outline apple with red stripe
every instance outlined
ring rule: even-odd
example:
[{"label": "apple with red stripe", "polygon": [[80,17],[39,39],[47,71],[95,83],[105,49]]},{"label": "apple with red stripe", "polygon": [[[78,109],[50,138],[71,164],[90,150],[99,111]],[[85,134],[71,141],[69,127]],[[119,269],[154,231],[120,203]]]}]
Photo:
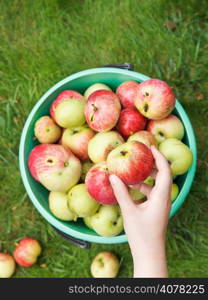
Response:
[{"label": "apple with red stripe", "polygon": [[98,132],[108,131],[113,128],[116,124],[118,120],[120,112],[121,107],[119,99],[116,94],[110,91],[104,90],[100,90],[91,94],[89,97],[85,107],[85,114],[86,120],[89,126],[94,130]]},{"label": "apple with red stripe", "polygon": [[174,108],[175,104],[175,97],[173,92],[169,85],[165,82],[161,80],[157,79],[149,79],[139,84],[138,89],[137,99],[135,101],[135,105],[139,112],[149,119],[158,120],[162,119],[166,117],[171,113]]},{"label": "apple with red stripe", "polygon": [[138,89],[139,83],[138,83],[134,81],[127,81],[118,86],[116,93],[120,100],[123,107],[126,108],[128,107],[133,108],[135,107],[134,103],[137,98]]},{"label": "apple with red stripe", "polygon": [[89,194],[98,202],[104,205],[112,205],[117,204],[117,200],[116,199],[112,188],[109,179],[109,173],[108,168],[105,162],[101,162],[93,166],[88,172],[86,176],[85,183]]},{"label": "apple with red stripe", "polygon": [[151,150],[144,144],[140,142],[135,141],[131,141],[123,144],[119,146],[109,153],[107,160],[107,166],[110,174],[114,174],[118,176],[125,184],[130,185],[136,184],[140,182],[145,180],[150,174],[153,168],[154,160]]},{"label": "apple with red stripe", "polygon": [[28,238],[23,238],[18,244],[14,251],[14,255],[13,253],[16,262],[20,265],[24,267],[29,267],[35,264],[39,255],[40,255],[42,250],[40,245],[38,241],[36,239]]},{"label": "apple with red stripe", "polygon": [[13,274],[15,270],[15,263],[14,259],[10,254],[6,253],[0,253],[0,278],[10,278]]},{"label": "apple with red stripe", "polygon": [[34,179],[38,181],[45,187],[50,191],[61,192],[66,192],[79,181],[81,174],[81,164],[79,160],[68,148],[61,145],[55,144],[42,144],[34,147],[29,156],[28,165],[30,172]]}]

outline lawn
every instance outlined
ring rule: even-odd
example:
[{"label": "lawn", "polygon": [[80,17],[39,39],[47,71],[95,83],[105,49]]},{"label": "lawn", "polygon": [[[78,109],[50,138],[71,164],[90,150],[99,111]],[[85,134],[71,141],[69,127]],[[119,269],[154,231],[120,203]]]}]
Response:
[{"label": "lawn", "polygon": [[18,268],[15,277],[91,277],[89,269],[91,259],[99,252],[103,250],[113,251],[123,260],[119,277],[132,277],[132,262],[128,244],[112,245],[103,245],[93,244],[90,250],[81,249],[62,239],[40,215],[29,200],[21,180],[18,163],[18,149],[20,137],[24,123],[30,111],[41,95],[57,82],[72,73],[110,63],[131,62],[135,64],[135,70],[151,77],[163,79],[170,84],[189,115],[196,134],[198,153],[197,173],[191,190],[181,210],[170,220],[167,246],[169,273],[171,277],[208,277],[208,187],[207,183],[208,167],[208,132],[207,128],[208,112],[207,96],[208,92],[208,62],[207,58],[208,44],[208,2],[204,0],[165,1],[159,0],[45,0],[8,0],[0,2],[0,154],[0,251],[13,251],[16,242],[25,236],[32,236],[40,240],[44,250],[37,264],[31,268]]}]

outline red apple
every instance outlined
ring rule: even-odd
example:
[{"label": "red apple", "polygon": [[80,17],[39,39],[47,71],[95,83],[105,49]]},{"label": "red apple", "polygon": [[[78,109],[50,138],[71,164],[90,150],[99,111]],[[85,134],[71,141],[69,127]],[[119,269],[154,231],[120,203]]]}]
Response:
[{"label": "red apple", "polygon": [[150,119],[157,120],[162,119],[166,117],[171,113],[174,108],[175,104],[175,97],[173,92],[169,85],[163,81],[156,79],[149,79],[139,84],[137,98],[135,102],[135,105],[140,112],[145,116]]},{"label": "red apple", "polygon": [[79,93],[73,90],[66,90],[62,92],[57,96],[57,97],[52,104],[50,108],[50,114],[55,121],[55,110],[58,104],[63,101],[65,100],[76,99],[84,100],[84,97]]},{"label": "red apple", "polygon": [[124,108],[128,107],[132,108],[136,106],[134,104],[137,97],[139,83],[138,83],[134,81],[127,81],[123,83],[117,88],[116,93],[120,100],[122,105]]},{"label": "red apple", "polygon": [[107,166],[110,174],[114,174],[118,176],[125,184],[130,185],[136,184],[140,182],[145,180],[150,174],[153,168],[154,160],[151,150],[144,144],[140,142],[135,141],[131,141],[123,144],[111,151],[107,158]]},{"label": "red apple", "polygon": [[72,152],[79,158],[82,160],[86,160],[89,159],[88,152],[88,144],[95,134],[95,133],[92,129],[85,126],[82,126],[78,127],[65,129],[62,138],[62,145],[65,146],[69,147]]},{"label": "red apple", "polygon": [[127,138],[136,132],[145,128],[146,122],[146,118],[139,112],[134,108],[126,108],[121,111],[119,119],[116,127],[119,132],[123,137]]},{"label": "red apple", "polygon": [[15,262],[13,258],[10,254],[6,253],[0,253],[0,278],[10,278],[13,274],[15,270]]},{"label": "red apple", "polygon": [[114,195],[114,193],[109,180],[109,174],[107,166],[105,162],[101,162],[93,166],[88,172],[86,176],[85,182],[88,192],[97,202],[102,204],[105,205],[112,205],[117,204],[117,201]]},{"label": "red apple", "polygon": [[128,138],[127,142],[132,141],[137,141],[143,143],[147,146],[150,147],[152,145],[156,146],[155,147],[159,146],[157,144],[157,142],[153,134],[150,132],[144,130],[140,130],[142,131],[139,131],[135,133]]},{"label": "red apple", "polygon": [[45,187],[50,191],[63,192],[67,191],[79,181],[81,173],[81,164],[79,160],[68,148],[61,145],[53,144],[41,144],[34,147],[29,156],[28,165],[31,175]]},{"label": "red apple", "polygon": [[148,123],[147,130],[153,134],[158,142],[159,143],[163,142],[165,139],[170,138],[175,138],[181,140],[183,140],[182,139],[184,135],[184,128],[183,124],[180,119],[176,117],[177,116],[171,114],[167,117],[161,120],[150,120]]},{"label": "red apple", "polygon": [[100,90],[91,94],[89,97],[85,107],[85,115],[88,125],[94,130],[99,132],[106,131],[107,131],[113,128],[116,124],[119,117],[120,111],[121,106],[118,98],[116,94],[110,91],[104,90]]},{"label": "red apple", "polygon": [[42,250],[40,245],[38,241],[36,239],[28,238],[24,238],[24,239],[20,241],[14,251],[14,257],[16,262],[20,265],[24,267],[29,267],[36,263],[37,259],[37,258],[41,253]]}]

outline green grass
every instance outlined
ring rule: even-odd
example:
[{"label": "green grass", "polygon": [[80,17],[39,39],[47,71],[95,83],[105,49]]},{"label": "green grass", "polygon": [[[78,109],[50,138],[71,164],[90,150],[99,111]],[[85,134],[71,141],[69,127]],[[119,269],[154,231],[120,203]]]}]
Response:
[{"label": "green grass", "polygon": [[131,255],[127,244],[113,245],[99,245],[93,244],[91,250],[83,250],[67,242],[57,235],[50,226],[38,213],[29,200],[21,181],[18,165],[18,148],[21,131],[28,114],[41,95],[55,83],[68,75],[78,71],[111,63],[131,62],[135,64],[135,70],[148,75],[166,80],[171,85],[190,116],[196,133],[198,149],[198,169],[193,186],[184,206],[170,222],[167,242],[169,271],[171,277],[207,277],[208,263],[208,203],[207,199],[208,187],[207,183],[208,167],[208,133],[207,129],[208,109],[207,97],[208,91],[208,70],[207,53],[208,49],[207,0],[190,0],[179,1],[145,0],[88,0],[84,1],[50,0],[9,0],[0,2],[0,76],[1,80],[0,89],[0,251],[13,251],[16,242],[25,236],[33,236],[40,240],[44,249],[37,265],[31,268],[17,268],[16,277],[90,277],[89,267],[91,259],[101,250],[113,250],[123,261],[119,277],[132,277],[132,266]]}]

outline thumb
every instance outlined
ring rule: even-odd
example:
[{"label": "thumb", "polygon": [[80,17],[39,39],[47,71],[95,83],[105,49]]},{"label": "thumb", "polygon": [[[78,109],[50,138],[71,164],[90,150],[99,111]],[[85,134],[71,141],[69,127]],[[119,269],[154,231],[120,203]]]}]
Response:
[{"label": "thumb", "polygon": [[125,184],[115,175],[110,175],[109,179],[114,192],[116,198],[120,206],[122,211],[124,212],[129,209],[134,208],[135,205],[129,195],[128,190]]}]

